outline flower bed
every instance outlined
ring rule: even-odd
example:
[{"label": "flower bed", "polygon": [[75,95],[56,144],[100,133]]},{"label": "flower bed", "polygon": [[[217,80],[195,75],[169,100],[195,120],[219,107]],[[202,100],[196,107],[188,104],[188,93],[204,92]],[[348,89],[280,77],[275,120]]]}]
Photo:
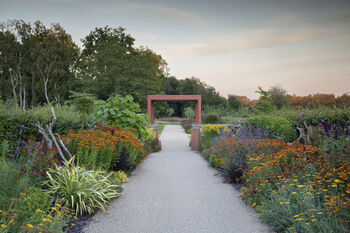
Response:
[{"label": "flower bed", "polygon": [[262,219],[278,232],[350,232],[350,184],[349,180],[350,172],[349,126],[336,127],[324,123],[324,132],[320,147],[295,143],[288,145],[283,140],[263,138],[264,134],[262,129],[251,127],[242,128],[236,132],[223,133],[219,130],[210,130],[208,135],[201,135],[210,139],[207,143],[213,147],[209,150],[204,151],[211,165],[219,169],[230,182],[239,182],[243,183],[242,194],[242,199],[251,205],[260,213]]}]

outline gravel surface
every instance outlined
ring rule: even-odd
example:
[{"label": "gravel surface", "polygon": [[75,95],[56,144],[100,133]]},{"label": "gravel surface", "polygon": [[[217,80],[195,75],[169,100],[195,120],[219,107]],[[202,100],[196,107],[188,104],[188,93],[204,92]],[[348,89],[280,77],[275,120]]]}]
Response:
[{"label": "gravel surface", "polygon": [[259,220],[254,210],[242,202],[239,196],[239,192],[229,184],[225,184],[214,169],[210,168],[207,162],[197,153],[190,150],[188,137],[179,125],[166,126],[161,136],[163,151],[156,153],[150,154],[147,160],[137,167],[130,178],[130,183],[125,185],[121,198],[113,200],[108,209],[109,213],[105,214],[101,211],[96,214],[84,229],[84,233],[178,233],[222,233],[236,232],[241,233],[263,233],[273,232]]}]

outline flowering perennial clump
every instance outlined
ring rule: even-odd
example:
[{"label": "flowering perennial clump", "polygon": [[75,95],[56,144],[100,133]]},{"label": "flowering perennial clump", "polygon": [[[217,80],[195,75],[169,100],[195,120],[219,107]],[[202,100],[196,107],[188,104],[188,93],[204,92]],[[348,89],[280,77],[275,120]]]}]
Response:
[{"label": "flowering perennial clump", "polygon": [[133,164],[137,164],[146,156],[146,152],[141,143],[132,132],[126,131],[122,128],[112,127],[106,127],[100,126],[94,130],[81,130],[77,132],[71,132],[67,135],[62,137],[64,141],[69,141],[68,146],[71,152],[76,155],[76,159],[77,163],[92,168],[101,168],[105,170],[111,169],[118,161],[123,153],[129,153],[129,162]]}]

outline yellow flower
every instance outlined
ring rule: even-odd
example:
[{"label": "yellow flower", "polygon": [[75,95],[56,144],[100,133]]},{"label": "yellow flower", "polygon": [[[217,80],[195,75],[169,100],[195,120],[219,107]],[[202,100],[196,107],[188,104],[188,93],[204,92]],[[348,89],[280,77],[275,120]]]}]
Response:
[{"label": "yellow flower", "polygon": [[296,218],[300,216],[299,215],[295,215],[292,217]]},{"label": "yellow flower", "polygon": [[43,218],[42,221],[45,222],[50,222],[51,224],[52,220],[50,219]]},{"label": "yellow flower", "polygon": [[337,184],[332,184],[331,187],[337,187]]},{"label": "yellow flower", "polygon": [[297,218],[297,219],[294,220],[296,221],[303,221],[305,219],[301,218]]},{"label": "yellow flower", "polygon": [[8,227],[7,225],[3,224],[1,224],[1,227],[5,229]]},{"label": "yellow flower", "polygon": [[290,204],[290,202],[285,202],[285,204]]},{"label": "yellow flower", "polygon": [[292,196],[293,195],[297,194],[297,192],[292,192]]},{"label": "yellow flower", "polygon": [[279,204],[281,205],[285,202],[281,202]]},{"label": "yellow flower", "polygon": [[33,228],[35,227],[31,224],[27,224],[27,227],[32,228]]},{"label": "yellow flower", "polygon": [[48,217],[52,219],[53,217],[51,215],[47,215]]},{"label": "yellow flower", "polygon": [[315,211],[315,209],[310,209],[307,211],[311,212]]},{"label": "yellow flower", "polygon": [[77,216],[74,216],[74,219],[78,220]]},{"label": "yellow flower", "polygon": [[39,209],[36,209],[35,212],[38,213],[45,213],[45,212]]},{"label": "yellow flower", "polygon": [[304,223],[307,225],[310,225],[310,223],[308,222]]},{"label": "yellow flower", "polygon": [[22,197],[27,196],[25,195],[27,194],[23,193],[18,194]]},{"label": "yellow flower", "polygon": [[53,207],[51,207],[52,210],[57,211],[57,208]]},{"label": "yellow flower", "polygon": [[57,207],[61,207],[61,205],[57,203],[56,205]]},{"label": "yellow flower", "polygon": [[317,212],[318,215],[322,215],[324,213],[320,212]]},{"label": "yellow flower", "polygon": [[73,223],[70,225],[75,226],[75,224]]},{"label": "yellow flower", "polygon": [[310,221],[314,222],[318,220],[317,219],[313,219]]},{"label": "yellow flower", "polygon": [[9,223],[14,225],[16,223],[12,218],[9,222]]},{"label": "yellow flower", "polygon": [[337,183],[341,183],[343,182],[339,179],[335,179],[334,182]]},{"label": "yellow flower", "polygon": [[254,203],[253,202],[252,207],[256,206],[256,203]]},{"label": "yellow flower", "polygon": [[304,187],[304,185],[297,185],[297,187]]}]

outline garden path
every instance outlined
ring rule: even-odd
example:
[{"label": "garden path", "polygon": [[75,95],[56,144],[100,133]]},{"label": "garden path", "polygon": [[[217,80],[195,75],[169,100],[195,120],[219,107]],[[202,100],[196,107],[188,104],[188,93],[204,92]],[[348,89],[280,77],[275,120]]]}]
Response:
[{"label": "garden path", "polygon": [[214,169],[210,168],[207,162],[197,153],[190,150],[189,139],[180,125],[167,125],[161,136],[163,150],[157,153],[150,154],[147,160],[140,164],[132,174],[130,178],[130,183],[125,185],[123,195],[111,202],[108,209],[109,215],[99,211],[93,218],[91,223],[84,229],[85,233],[175,233],[179,232],[184,233],[227,233],[231,232],[244,233],[259,233],[272,232],[269,228],[261,222],[254,210],[243,203],[239,196],[239,192],[229,184],[225,184]]}]

